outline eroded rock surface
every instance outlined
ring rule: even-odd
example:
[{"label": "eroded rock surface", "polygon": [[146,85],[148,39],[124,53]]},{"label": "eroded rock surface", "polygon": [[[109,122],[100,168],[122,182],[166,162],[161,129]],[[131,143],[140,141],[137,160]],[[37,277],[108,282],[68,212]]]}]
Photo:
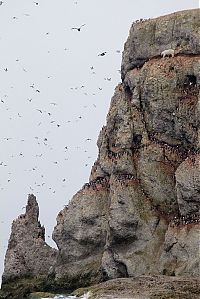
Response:
[{"label": "eroded rock surface", "polygon": [[88,276],[91,280],[96,278],[100,279],[100,272],[102,253],[106,242],[107,232],[107,214],[109,209],[108,188],[109,186],[106,178],[99,183],[94,186],[86,186],[76,194],[67,207],[60,212],[57,217],[57,225],[54,230],[53,237],[59,249],[59,253],[56,265],[54,271],[55,277],[58,284],[63,283],[64,278],[66,280],[66,284],[72,281],[78,285],[82,280],[87,286],[88,282]]},{"label": "eroded rock surface", "polygon": [[34,195],[29,195],[25,214],[20,215],[12,224],[11,234],[8,245],[8,248],[5,259],[5,266],[3,275],[2,280],[4,285],[5,284],[17,278],[40,276],[44,276],[46,277],[51,267],[54,265],[57,252],[57,250],[51,248],[45,241],[45,229],[40,223],[38,219],[39,213],[39,209],[38,204]]},{"label": "eroded rock surface", "polygon": [[[64,264],[66,269],[71,268],[71,260],[75,259],[76,269],[72,271],[76,274],[78,269],[90,280],[94,281],[94,269],[97,281],[119,277],[134,276],[145,274],[191,275],[195,277],[199,275],[199,216],[200,200],[199,129],[200,111],[199,107],[200,73],[200,34],[199,9],[177,13],[155,19],[138,22],[132,26],[124,50],[122,64],[122,73],[123,83],[117,86],[108,112],[106,125],[101,130],[97,143],[99,150],[99,155],[91,171],[90,180],[75,197],[64,212],[62,224],[59,219],[53,235],[60,250],[58,266],[54,268],[57,277],[62,277],[63,273],[73,275],[70,270],[62,270]],[[176,48],[174,58],[161,58],[160,53],[167,48]],[[67,257],[70,251],[74,256]],[[107,189],[104,185],[105,179],[107,183]]]},{"label": "eroded rock surface", "polygon": [[198,9],[183,11],[156,18],[133,23],[126,43],[124,49],[122,63],[122,80],[128,71],[134,68],[141,67],[147,60],[160,56],[161,51],[172,48],[172,49],[176,49],[176,53],[191,55],[200,54],[200,38],[199,19],[200,17]]},{"label": "eroded rock surface", "polygon": [[152,276],[146,275],[135,278],[120,278],[104,282],[84,289],[84,288],[77,290],[73,293],[79,296],[89,291],[91,295],[100,299],[108,299],[112,298],[119,299],[199,299],[200,289],[199,280],[194,278],[192,280],[188,278],[167,276],[162,276],[154,275]]}]

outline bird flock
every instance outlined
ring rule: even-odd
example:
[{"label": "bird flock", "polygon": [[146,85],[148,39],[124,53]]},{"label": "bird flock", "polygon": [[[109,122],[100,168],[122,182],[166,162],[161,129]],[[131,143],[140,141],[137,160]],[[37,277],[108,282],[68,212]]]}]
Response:
[{"label": "bird flock", "polygon": [[[3,261],[12,222],[19,214],[23,213],[27,198],[27,194],[32,193],[36,195],[40,208],[40,220],[46,226],[47,237],[51,235],[57,213],[88,180],[91,167],[97,156],[97,148],[96,143],[100,129],[104,124],[110,101],[115,86],[120,80],[121,49],[116,48],[111,40],[104,41],[106,35],[96,36],[98,20],[87,19],[82,8],[84,4],[79,1],[60,1],[59,5],[53,1],[29,1],[15,2],[5,0],[0,2],[0,42],[1,46],[0,69],[0,112],[2,125],[0,135],[0,189],[1,199],[0,222],[1,233],[0,242],[0,274],[2,271]],[[102,33],[106,29],[106,24],[102,26]],[[53,246],[49,237],[49,243]]]},{"label": "bird flock", "polygon": [[[37,17],[43,4],[42,1],[30,1],[31,9],[27,11],[9,13],[7,7],[8,1],[0,1],[0,13],[7,15],[11,32],[7,33],[11,41],[9,45],[5,31],[0,38],[2,45],[7,46],[9,59],[2,59],[0,67],[1,86],[0,91],[0,109],[4,126],[0,134],[1,149],[0,162],[1,177],[0,184],[0,190],[5,204],[8,198],[11,203],[15,192],[23,196],[20,200],[26,201],[26,194],[31,192],[38,196],[63,196],[64,203],[81,187],[83,176],[87,182],[90,173],[90,169],[97,154],[96,142],[100,128],[105,122],[105,109],[101,111],[101,105],[109,104],[110,98],[107,94],[112,93],[115,85],[120,79],[120,72],[116,69],[108,72],[106,68],[107,62],[103,60],[112,56],[121,64],[121,50],[112,48],[108,43],[106,50],[101,48],[92,53],[92,57],[83,58],[80,60],[87,60],[86,65],[81,74],[82,78],[76,81],[76,74],[67,71],[71,66],[71,62],[74,57],[75,47],[66,40],[74,40],[83,49],[81,35],[93,33],[91,24],[75,22],[68,26],[64,25],[62,41],[56,39],[56,35],[51,28],[42,25],[34,31],[32,27],[36,27]],[[34,37],[33,44],[44,43],[45,47],[41,49],[33,48],[33,52],[27,55],[30,48],[26,39],[26,32],[30,32]],[[16,42],[14,35],[21,28],[21,48],[27,47],[27,51],[23,50],[21,54],[14,46]],[[63,64],[63,71],[55,66],[53,59],[57,59],[60,68]],[[63,80],[65,74],[71,75],[65,78],[65,83],[59,84],[59,78]],[[74,9],[78,9],[79,1],[73,1]],[[49,65],[40,58],[41,51]],[[102,121],[97,118],[103,115]],[[105,72],[103,69],[101,65],[105,65]],[[98,127],[94,130],[97,122]],[[76,65],[76,61],[72,62]]]}]

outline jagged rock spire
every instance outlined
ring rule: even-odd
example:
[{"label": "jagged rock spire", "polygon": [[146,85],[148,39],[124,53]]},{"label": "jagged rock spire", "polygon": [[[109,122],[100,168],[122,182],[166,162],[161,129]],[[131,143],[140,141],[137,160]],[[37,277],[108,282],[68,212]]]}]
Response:
[{"label": "jagged rock spire", "polygon": [[28,196],[28,200],[26,208],[26,213],[30,218],[38,220],[39,214],[39,208],[36,198],[33,194],[29,194]]},{"label": "jagged rock spire", "polygon": [[32,194],[28,196],[28,200],[25,214],[20,215],[17,219],[13,221],[12,226],[10,238],[8,244],[8,248],[6,254],[4,265],[4,272],[2,278],[3,285],[17,278],[40,276],[41,275],[47,277],[49,270],[52,266],[54,264],[57,253],[57,251],[46,244],[45,239],[45,229],[43,225],[42,227],[38,219],[39,213],[39,207],[35,196]]}]

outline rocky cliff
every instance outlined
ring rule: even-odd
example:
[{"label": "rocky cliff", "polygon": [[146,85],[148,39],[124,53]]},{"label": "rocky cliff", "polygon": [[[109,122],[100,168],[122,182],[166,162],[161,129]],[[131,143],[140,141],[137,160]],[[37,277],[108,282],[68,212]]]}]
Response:
[{"label": "rocky cliff", "polygon": [[[57,287],[66,288],[82,286],[114,278],[156,274],[195,277],[199,277],[200,195],[200,81],[200,9],[176,13],[150,20],[143,20],[133,23],[124,49],[122,61],[122,83],[117,86],[111,102],[106,124],[100,132],[97,143],[99,150],[98,157],[91,171],[90,179],[57,216],[57,224],[53,233],[53,238],[59,248],[57,253],[45,244],[43,236],[44,231],[38,222],[37,204],[32,196],[25,215],[14,222],[5,261],[5,269],[2,282],[6,285],[11,278],[45,274],[52,279]],[[161,58],[160,53],[169,48],[175,49],[175,57]],[[30,223],[26,223],[28,215]],[[28,251],[34,255],[33,259]]]}]

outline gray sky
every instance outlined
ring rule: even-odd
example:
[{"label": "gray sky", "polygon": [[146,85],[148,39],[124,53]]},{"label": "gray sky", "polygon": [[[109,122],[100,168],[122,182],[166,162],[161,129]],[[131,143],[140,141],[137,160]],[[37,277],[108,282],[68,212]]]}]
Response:
[{"label": "gray sky", "polygon": [[[99,1],[95,0],[40,0],[36,1],[26,0],[5,0],[0,7],[0,111],[1,122],[0,143],[0,196],[1,200],[0,215],[0,276],[3,268],[3,262],[12,220],[22,213],[29,193],[34,193],[37,197],[40,207],[40,219],[46,228],[47,242],[52,245],[49,237],[56,222],[56,215],[88,179],[91,168],[97,156],[96,141],[101,127],[105,124],[106,116],[114,89],[120,80],[121,51],[127,38],[129,29],[133,21],[140,18],[151,18],[180,10],[195,8],[199,7],[199,0],[169,0],[165,1],[157,0],[152,1],[146,0],[135,1],[131,0],[103,0]],[[70,28],[80,26],[86,24],[79,32]],[[102,57],[97,55],[105,50],[107,55]]]}]

